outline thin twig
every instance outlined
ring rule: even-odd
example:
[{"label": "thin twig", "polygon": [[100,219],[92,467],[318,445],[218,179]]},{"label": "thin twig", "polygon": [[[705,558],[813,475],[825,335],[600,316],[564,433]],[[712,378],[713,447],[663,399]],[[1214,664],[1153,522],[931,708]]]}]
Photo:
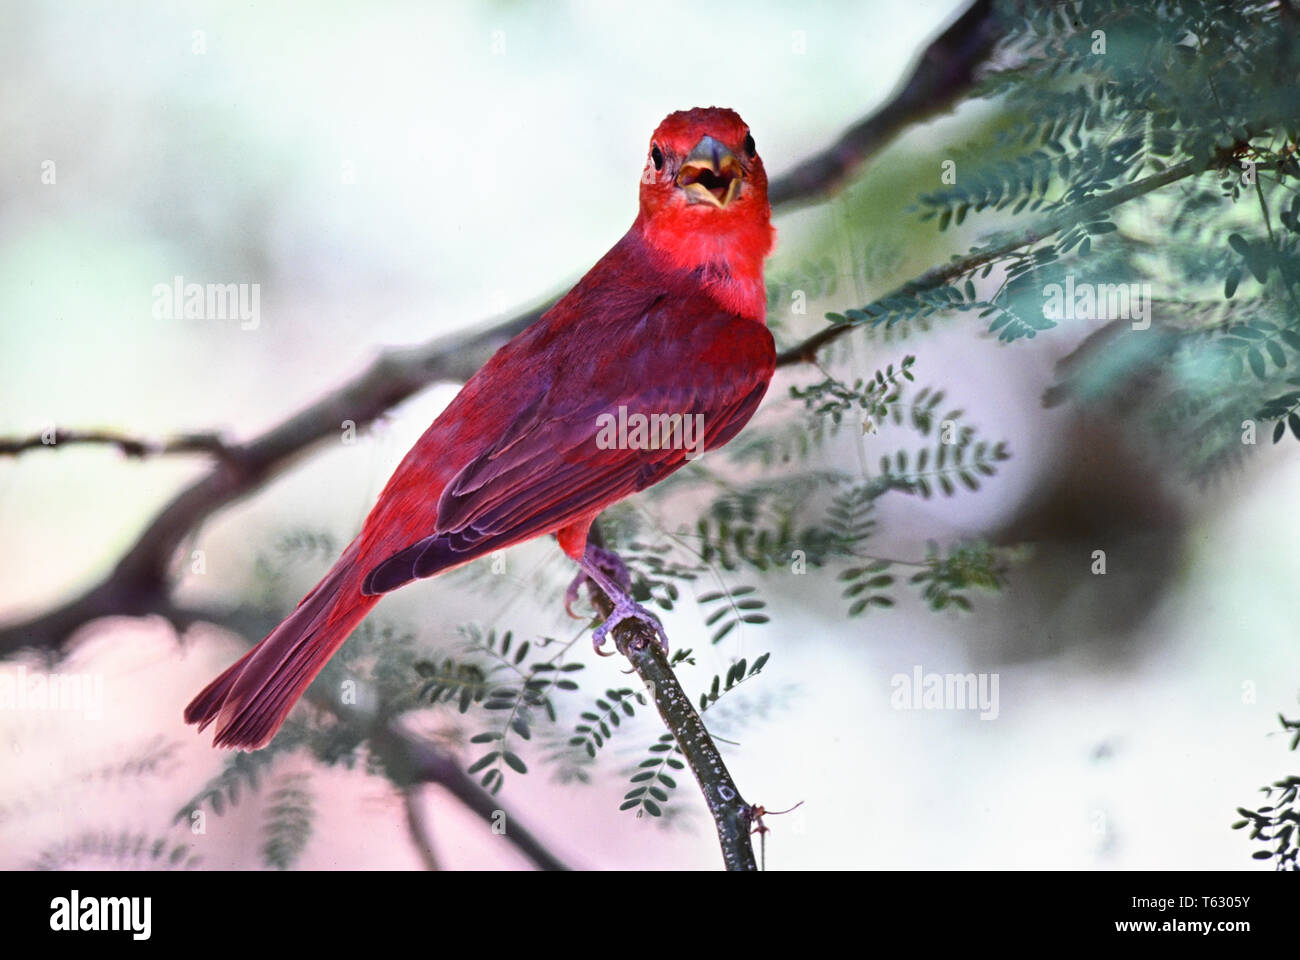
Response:
[{"label": "thin twig", "polygon": [[[664,724],[673,735],[700,788],[716,828],[725,866],[728,871],[752,871],[758,869],[750,837],[751,808],[742,797],[705,725],[678,681],[651,627],[639,621],[626,621],[613,629],[615,644],[647,687]],[[613,604],[605,594],[588,581],[593,603],[606,619],[613,610]]]},{"label": "thin twig", "polygon": [[187,434],[164,441],[152,441],[130,436],[112,430],[65,430],[52,427],[47,431],[20,438],[0,438],[0,455],[15,456],[29,450],[70,445],[104,445],[115,446],[126,456],[139,459],[155,455],[197,453],[211,454],[219,457],[234,458],[234,450],[215,433]]}]

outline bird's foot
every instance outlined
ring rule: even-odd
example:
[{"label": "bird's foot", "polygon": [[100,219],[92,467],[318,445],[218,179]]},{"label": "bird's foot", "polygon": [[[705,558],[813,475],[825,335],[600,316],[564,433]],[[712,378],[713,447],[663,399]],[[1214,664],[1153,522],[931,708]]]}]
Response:
[{"label": "bird's foot", "polygon": [[613,628],[628,620],[637,620],[652,628],[656,636],[656,641],[664,652],[668,652],[668,641],[662,625],[656,616],[636,602],[631,595],[632,577],[626,565],[615,552],[589,544],[580,563],[582,570],[571,583],[565,593],[565,609],[573,617],[572,606],[584,581],[603,591],[614,605],[613,611],[593,633],[593,646],[598,654],[604,656],[613,654],[602,649]]},{"label": "bird's foot", "polygon": [[657,616],[633,600],[630,595],[623,593],[616,597],[611,595],[610,599],[614,601],[614,609],[606,619],[593,633],[593,646],[597,655],[608,656],[613,654],[603,650],[605,640],[618,625],[629,620],[635,620],[645,624],[654,631],[658,645],[666,656],[669,646],[665,631]]}]

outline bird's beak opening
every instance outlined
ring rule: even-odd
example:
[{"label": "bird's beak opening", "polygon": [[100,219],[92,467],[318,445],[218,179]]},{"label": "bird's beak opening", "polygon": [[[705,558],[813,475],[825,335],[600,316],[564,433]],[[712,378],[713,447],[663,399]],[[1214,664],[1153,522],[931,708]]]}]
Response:
[{"label": "bird's beak opening", "polygon": [[706,135],[697,144],[683,163],[675,181],[692,203],[707,202],[724,209],[739,193],[744,174],[740,162],[728,148],[712,137]]}]

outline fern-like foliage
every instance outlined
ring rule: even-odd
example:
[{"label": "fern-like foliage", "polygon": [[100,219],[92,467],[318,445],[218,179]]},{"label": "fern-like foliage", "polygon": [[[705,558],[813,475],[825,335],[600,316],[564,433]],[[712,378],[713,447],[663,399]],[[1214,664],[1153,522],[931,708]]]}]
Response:
[{"label": "fern-like foliage", "polygon": [[[571,644],[559,644],[549,638],[516,643],[512,630],[501,633],[472,624],[461,629],[469,642],[467,650],[473,661],[460,664],[448,657],[440,666],[431,661],[418,661],[413,666],[423,680],[419,696],[434,704],[455,700],[462,714],[475,704],[493,720],[486,729],[470,738],[470,743],[491,747],[468,766],[468,773],[479,774],[482,785],[494,794],[504,783],[506,769],[518,774],[528,773],[528,765],[512,745],[532,740],[534,724],[541,720],[554,725],[558,719],[553,694],[578,690],[579,686],[569,675],[584,668],[582,663],[563,661]],[[532,652],[551,649],[550,656],[530,658]]]},{"label": "fern-like foliage", "polygon": [[30,865],[30,869],[43,870],[96,869],[136,870],[188,870],[201,866],[202,858],[193,853],[190,845],[178,842],[166,836],[154,836],[141,832],[102,830],[88,830],[43,850]]},{"label": "fern-like foliage", "polygon": [[[1266,847],[1251,854],[1255,860],[1272,860],[1277,871],[1300,871],[1300,776],[1291,775],[1260,789],[1270,802],[1253,810],[1242,807],[1236,811],[1242,818],[1233,824],[1233,829],[1250,828],[1249,838],[1262,844]],[[1284,731],[1293,732],[1289,748],[1294,752],[1300,744],[1300,719],[1290,720],[1279,714],[1279,721]]]},{"label": "fern-like foliage", "polygon": [[632,786],[625,795],[619,809],[625,811],[633,811],[638,816],[648,814],[653,817],[660,817],[664,814],[662,805],[669,801],[669,792],[676,789],[677,781],[668,771],[681,771],[687,766],[681,758],[681,750],[674,741],[671,733],[660,734],[648,749],[649,756],[642,760],[630,778]]},{"label": "fern-like foliage", "polygon": [[266,866],[282,870],[290,869],[298,859],[311,836],[314,817],[314,801],[310,786],[310,775],[304,771],[281,776],[267,796],[262,853]]},{"label": "fern-like foliage", "polygon": [[225,760],[221,772],[216,775],[188,802],[174,816],[174,823],[188,823],[194,820],[195,814],[206,806],[219,816],[238,804],[245,795],[258,792],[267,772],[278,757],[299,743],[294,728],[289,728],[289,736],[280,735],[266,748],[259,751],[231,753]]},{"label": "fern-like foliage", "polygon": [[[1016,121],[968,144],[916,207],[943,231],[960,228],[985,235],[956,268],[940,270],[858,308],[827,314],[830,323],[889,328],[937,315],[975,311],[1001,341],[1014,342],[1058,328],[1112,322],[1115,334],[1076,355],[1073,374],[1058,393],[1123,419],[1143,443],[1177,461],[1190,476],[1204,478],[1239,459],[1254,446],[1257,420],[1280,441],[1297,407],[1293,368],[1300,364],[1300,168],[1296,155],[1300,132],[1300,46],[1294,10],[1288,2],[1193,0],[1146,4],[1115,0],[1080,0],[1027,4],[1009,0],[999,5],[1005,33],[994,70],[980,94],[998,101]],[[1300,438],[1300,414],[1291,430]]]},{"label": "fern-like foliage", "polygon": [[574,736],[569,739],[569,745],[583,748],[590,758],[595,758],[597,752],[613,734],[613,730],[621,725],[623,717],[631,718],[635,716],[636,704],[645,705],[646,701],[644,694],[636,694],[629,688],[607,689],[604,698],[596,698],[592,709],[580,713],[581,722],[574,727]]}]

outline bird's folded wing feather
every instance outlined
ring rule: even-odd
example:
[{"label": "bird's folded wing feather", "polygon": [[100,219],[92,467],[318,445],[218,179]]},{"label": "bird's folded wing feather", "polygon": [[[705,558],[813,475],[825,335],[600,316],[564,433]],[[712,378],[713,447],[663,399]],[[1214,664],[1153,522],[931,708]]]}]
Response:
[{"label": "bird's folded wing feather", "polygon": [[434,530],[375,565],[364,582],[363,593],[379,594],[517,542],[562,528],[661,480],[688,462],[682,445],[656,449],[603,448],[597,442],[603,413],[617,420],[622,406],[628,414],[702,416],[703,439],[692,438],[694,449],[711,449],[726,443],[747,422],[764,395],[775,363],[772,338],[764,325],[730,316],[714,308],[668,311],[657,304],[639,319],[613,334],[614,343],[591,344],[573,331],[557,336],[551,350],[554,369],[537,386],[504,429],[449,481],[439,499]]}]

